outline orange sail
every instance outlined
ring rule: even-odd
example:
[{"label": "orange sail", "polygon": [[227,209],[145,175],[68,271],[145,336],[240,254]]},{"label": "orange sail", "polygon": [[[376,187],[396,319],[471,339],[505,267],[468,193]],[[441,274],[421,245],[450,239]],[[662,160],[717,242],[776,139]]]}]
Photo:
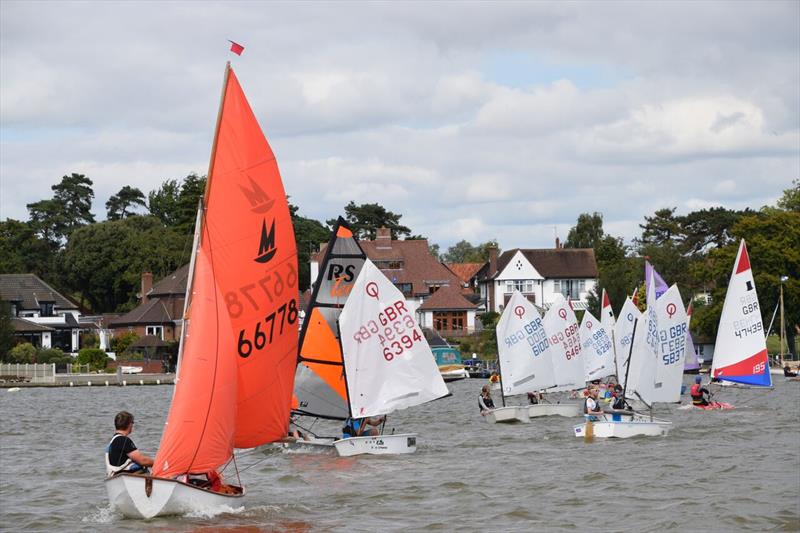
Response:
[{"label": "orange sail", "polygon": [[229,460],[234,447],[249,448],[282,438],[287,433],[297,351],[298,329],[297,256],[292,221],[276,161],[233,71],[228,65],[205,195],[205,210],[198,227],[199,235],[190,287],[177,385],[153,473],[160,477],[192,472],[204,472],[218,468]]},{"label": "orange sail", "polygon": [[348,417],[349,410],[337,321],[354,283],[365,261],[366,256],[344,220],[340,216],[335,227],[319,269],[318,277],[303,326],[294,390],[299,402],[294,410],[302,414],[333,419],[344,419]]}]

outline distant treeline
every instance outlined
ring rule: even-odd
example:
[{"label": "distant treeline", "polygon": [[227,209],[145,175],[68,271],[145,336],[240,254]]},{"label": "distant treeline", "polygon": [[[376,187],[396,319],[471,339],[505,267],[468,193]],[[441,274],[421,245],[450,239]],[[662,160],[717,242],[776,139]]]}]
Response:
[{"label": "distant treeline", "polygon": [[[124,312],[136,306],[142,271],[152,272],[156,281],[189,261],[197,206],[205,187],[206,178],[192,173],[181,180],[168,180],[146,195],[138,188],[125,186],[105,203],[107,219],[97,223],[92,213],[93,183],[86,175],[72,173],[52,187],[53,197],[28,204],[28,221],[7,220],[0,222],[0,273],[34,273],[77,302],[89,313]],[[787,329],[793,339],[800,315],[800,181],[796,179],[774,206],[739,211],[716,207],[677,216],[675,207],[660,209],[640,223],[641,235],[629,243],[604,231],[602,213],[580,213],[565,242],[565,247],[594,247],[600,273],[599,289],[606,289],[617,312],[628,294],[643,284],[644,260],[648,259],[668,283],[678,283],[685,302],[703,291],[712,294],[712,305],[695,302],[691,329],[697,334],[714,337],[739,238],[747,241],[766,328],[778,299],[781,275],[790,277],[783,283]],[[344,207],[344,216],[360,239],[374,239],[379,226],[390,228],[394,239],[422,239],[399,221],[403,217],[376,204],[350,204]],[[309,257],[329,236],[336,219],[322,222],[299,215],[299,207],[289,204],[297,242],[301,290],[309,287]],[[444,262],[486,262],[490,248],[497,245],[496,239],[475,245],[463,240],[441,253],[437,244],[429,243],[431,253]],[[590,308],[599,313],[599,293],[590,296]]]}]

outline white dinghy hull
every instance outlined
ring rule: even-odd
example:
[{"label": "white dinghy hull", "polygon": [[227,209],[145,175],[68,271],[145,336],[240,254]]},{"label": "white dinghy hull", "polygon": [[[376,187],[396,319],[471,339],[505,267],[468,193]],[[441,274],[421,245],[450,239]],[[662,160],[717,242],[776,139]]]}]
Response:
[{"label": "white dinghy hull", "polygon": [[312,437],[308,439],[288,437],[271,445],[296,452],[319,453],[335,453],[334,443],[337,439],[330,437]]},{"label": "white dinghy hull", "polygon": [[[140,475],[120,474],[106,480],[106,484],[109,500],[113,508],[128,518],[149,519],[158,516],[177,515],[195,512],[206,512],[216,510],[234,510],[244,507],[244,491],[239,494],[223,494],[204,489],[172,479],[166,479]],[[147,480],[151,480],[152,483],[149,496],[146,489]]]},{"label": "white dinghy hull", "polygon": [[396,434],[392,435],[365,436],[359,437],[350,437],[334,441],[334,445],[339,455],[345,457],[366,454],[376,455],[405,454],[415,453],[416,449],[417,434]]},{"label": "white dinghy hull", "polygon": [[529,423],[529,408],[526,406],[508,406],[494,409],[488,412],[485,416],[486,421],[493,424],[498,423],[515,423],[520,422],[525,423]]},{"label": "white dinghy hull", "polygon": [[542,404],[530,405],[528,408],[528,412],[529,418],[551,416],[576,417],[581,414],[581,406],[578,404]]},{"label": "white dinghy hull", "polygon": [[[603,420],[593,422],[593,436],[601,438],[628,438],[638,436],[665,436],[672,427],[672,422],[653,418],[648,415],[634,413],[634,415],[605,415]],[[585,437],[586,423],[574,426],[575,437]]]}]

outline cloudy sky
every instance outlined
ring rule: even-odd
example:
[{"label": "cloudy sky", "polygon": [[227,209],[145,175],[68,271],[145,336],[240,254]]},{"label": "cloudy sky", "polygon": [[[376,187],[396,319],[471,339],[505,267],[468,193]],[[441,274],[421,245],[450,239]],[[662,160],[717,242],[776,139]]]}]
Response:
[{"label": "cloudy sky", "polygon": [[[166,180],[206,173],[225,62],[230,59],[278,160],[287,192],[304,216],[322,220],[337,217],[348,202],[378,203],[403,216],[402,223],[445,248],[462,239],[477,243],[497,238],[502,248],[552,246],[555,230],[562,240],[581,212],[602,212],[607,232],[629,239],[639,234],[638,224],[660,207],[677,207],[679,214],[706,207],[756,208],[773,203],[800,173],[800,2],[394,2],[390,3],[168,2],[46,2],[0,1],[0,218],[28,219],[25,204],[51,197],[50,187],[71,172],[84,173],[94,182],[94,213],[103,220],[106,200],[126,184],[148,193]],[[241,58],[229,53],[227,38],[246,46]]]}]

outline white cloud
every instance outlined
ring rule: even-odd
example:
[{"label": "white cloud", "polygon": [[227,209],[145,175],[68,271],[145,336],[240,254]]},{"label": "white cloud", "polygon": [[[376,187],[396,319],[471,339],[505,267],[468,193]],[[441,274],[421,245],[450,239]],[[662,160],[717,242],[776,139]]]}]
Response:
[{"label": "white cloud", "polygon": [[[4,1],[0,10],[0,217],[27,218],[25,204],[48,197],[62,175],[80,171],[95,181],[95,212],[102,215],[106,198],[128,184],[149,192],[166,180],[206,172],[224,61],[230,59],[278,159],[287,192],[303,214],[322,221],[337,216],[348,202],[377,202],[403,216],[403,223],[446,248],[463,237],[475,243],[497,238],[502,247],[553,245],[554,225],[563,241],[580,212],[603,212],[606,230],[629,239],[639,233],[638,222],[661,206],[689,210],[714,205],[757,208],[772,201],[800,174],[800,106],[798,102],[800,6],[797,2],[730,2],[634,4],[628,2],[578,3],[301,4],[272,2],[86,3]],[[485,69],[486,58],[525,57],[501,71]],[[246,45],[241,59],[227,53],[228,37]]]}]

